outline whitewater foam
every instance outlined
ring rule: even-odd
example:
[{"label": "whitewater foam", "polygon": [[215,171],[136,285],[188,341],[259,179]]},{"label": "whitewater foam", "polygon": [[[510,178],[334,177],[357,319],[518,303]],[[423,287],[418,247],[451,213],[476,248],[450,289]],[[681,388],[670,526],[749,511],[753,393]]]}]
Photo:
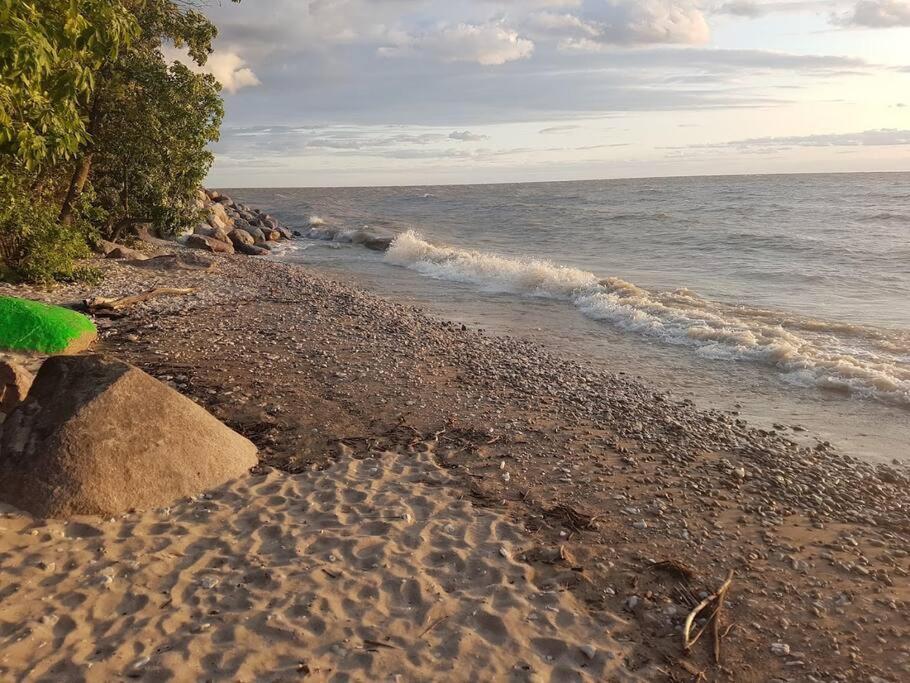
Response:
[{"label": "whitewater foam", "polygon": [[805,318],[794,314],[709,301],[686,289],[653,292],[616,277],[603,279],[590,272],[537,259],[524,259],[431,244],[411,230],[397,236],[386,253],[385,262],[414,270],[428,277],[476,285],[489,290],[562,300],[572,303],[584,315],[619,328],[671,344],[690,347],[701,356],[718,360],[755,362],[776,368],[790,382],[847,392],[910,408],[910,366],[906,356],[910,341],[906,333],[844,323]]}]

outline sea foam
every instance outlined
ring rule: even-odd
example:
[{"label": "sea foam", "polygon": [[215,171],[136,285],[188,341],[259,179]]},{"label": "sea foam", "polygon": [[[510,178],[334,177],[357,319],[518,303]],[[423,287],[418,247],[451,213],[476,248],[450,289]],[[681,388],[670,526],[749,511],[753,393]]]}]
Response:
[{"label": "sea foam", "polygon": [[411,230],[396,236],[385,256],[386,263],[406,267],[430,277],[476,285],[485,289],[567,301],[588,317],[666,343],[689,347],[704,357],[719,360],[757,362],[777,369],[788,382],[837,390],[910,408],[910,336],[903,332],[803,317],[796,314],[709,301],[686,289],[663,292],[649,290],[616,277],[600,278],[588,271],[536,259],[524,259],[431,244]]}]

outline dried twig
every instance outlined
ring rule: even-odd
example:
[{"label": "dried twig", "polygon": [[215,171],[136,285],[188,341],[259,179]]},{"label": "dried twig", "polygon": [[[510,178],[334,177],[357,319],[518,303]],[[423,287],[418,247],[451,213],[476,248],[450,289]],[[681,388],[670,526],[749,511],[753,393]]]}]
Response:
[{"label": "dried twig", "polygon": [[422,631],[418,637],[418,639],[421,639],[438,625],[452,616],[450,615],[444,615],[430,624]]},{"label": "dried twig", "polygon": [[[726,580],[717,591],[700,602],[688,615],[685,621],[683,632],[683,651],[688,653],[710,624],[716,622],[722,607],[724,598],[732,583],[734,574],[731,569]],[[715,609],[709,617],[708,621],[693,637],[691,634],[692,626],[695,619],[711,604],[715,604]],[[719,661],[719,635],[714,657]]]},{"label": "dried twig", "polygon": [[375,648],[396,649],[400,649],[398,646],[368,639],[364,639],[363,642],[365,646],[369,646]]}]

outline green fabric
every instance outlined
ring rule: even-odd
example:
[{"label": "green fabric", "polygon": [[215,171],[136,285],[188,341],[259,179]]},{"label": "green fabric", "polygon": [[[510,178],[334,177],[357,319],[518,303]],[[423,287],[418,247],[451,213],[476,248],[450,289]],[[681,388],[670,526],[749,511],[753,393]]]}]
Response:
[{"label": "green fabric", "polygon": [[5,297],[0,297],[0,348],[21,351],[31,351],[51,354],[64,351],[72,341],[85,334],[94,334],[96,330],[90,319],[71,310],[24,299]]}]

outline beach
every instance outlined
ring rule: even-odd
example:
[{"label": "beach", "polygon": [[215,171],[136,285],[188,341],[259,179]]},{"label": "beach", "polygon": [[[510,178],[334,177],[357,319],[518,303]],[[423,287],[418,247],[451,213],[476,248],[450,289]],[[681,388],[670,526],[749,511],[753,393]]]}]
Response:
[{"label": "beach", "polygon": [[[2,286],[2,292],[67,303],[94,296],[122,296],[162,286],[193,288],[192,294],[152,299],[100,323],[100,350],[136,365],[193,399],[260,447],[261,464],[249,477],[165,510],[138,511],[117,519],[40,520],[6,507],[0,531],[0,673],[11,680],[298,680],[559,680],[900,681],[910,675],[910,479],[905,465],[864,462],[789,427],[755,429],[731,412],[704,409],[627,375],[606,373],[527,340],[487,333],[362,291],[315,270],[265,259],[215,255],[212,271],[158,271],[104,260],[105,279],[98,287],[66,286],[47,292]],[[729,579],[720,630],[682,651],[686,615]]]}]

